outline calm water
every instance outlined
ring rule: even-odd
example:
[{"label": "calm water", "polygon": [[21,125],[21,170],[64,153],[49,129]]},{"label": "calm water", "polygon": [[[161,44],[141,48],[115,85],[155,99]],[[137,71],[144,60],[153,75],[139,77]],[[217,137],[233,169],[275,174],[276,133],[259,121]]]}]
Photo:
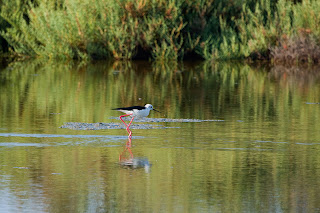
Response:
[{"label": "calm water", "polygon": [[[320,103],[320,68],[270,68],[256,65],[187,63],[181,64],[154,64],[143,62],[130,63],[126,62],[102,62],[86,65],[76,64],[32,61],[15,63],[0,70],[0,212],[284,212],[320,212]],[[210,122],[188,123],[159,123],[167,127],[176,128],[133,130],[132,147],[126,150],[127,132],[123,129],[99,130],[74,130],[58,128],[66,122],[108,123],[120,121],[109,119],[122,114],[109,109],[121,106],[140,105],[150,103],[162,113],[153,113],[148,117],[177,119],[184,118],[222,120]],[[130,160],[131,152],[133,156],[148,164],[135,168],[119,166],[119,155]]]}]

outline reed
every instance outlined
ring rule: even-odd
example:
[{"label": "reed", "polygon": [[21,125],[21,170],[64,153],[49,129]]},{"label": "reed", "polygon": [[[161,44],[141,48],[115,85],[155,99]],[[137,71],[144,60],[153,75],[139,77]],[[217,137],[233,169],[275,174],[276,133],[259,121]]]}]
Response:
[{"label": "reed", "polygon": [[[289,0],[262,0],[256,1],[250,0],[244,1],[236,0],[227,2],[222,0],[195,1],[177,0],[166,1],[162,0],[155,1],[139,0],[53,0],[32,1],[24,0],[4,0],[0,3],[1,9],[0,18],[1,35],[7,43],[12,54],[49,58],[92,60],[90,59],[111,58],[124,60],[139,58],[150,58],[157,61],[179,60],[189,55],[194,55],[207,60],[252,59],[274,59],[275,55],[271,53],[274,48],[280,48],[286,38],[291,41],[298,40],[301,31],[309,32],[309,36],[313,38],[315,46],[319,47],[320,25],[320,2],[315,0],[305,0],[300,3],[295,3]],[[3,43],[3,48],[7,45]]]}]

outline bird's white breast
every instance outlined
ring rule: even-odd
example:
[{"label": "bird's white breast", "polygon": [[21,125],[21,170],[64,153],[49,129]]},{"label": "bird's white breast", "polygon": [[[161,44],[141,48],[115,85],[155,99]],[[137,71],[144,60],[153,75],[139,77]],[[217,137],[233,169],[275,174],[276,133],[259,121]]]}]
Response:
[{"label": "bird's white breast", "polygon": [[138,117],[142,118],[140,117],[145,117],[149,115],[150,110],[146,109],[140,110],[134,109],[133,111],[133,115],[131,116],[136,117],[140,118]]}]

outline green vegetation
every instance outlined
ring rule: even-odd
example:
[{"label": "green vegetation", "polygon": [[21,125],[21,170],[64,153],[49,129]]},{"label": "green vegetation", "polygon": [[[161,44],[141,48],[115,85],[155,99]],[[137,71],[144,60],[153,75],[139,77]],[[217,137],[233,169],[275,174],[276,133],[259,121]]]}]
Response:
[{"label": "green vegetation", "polygon": [[[11,54],[34,57],[38,56],[50,58],[69,59],[92,59],[107,58],[122,59],[151,58],[156,61],[175,60],[191,57],[196,57],[208,60],[249,59],[273,59],[277,61],[299,61],[318,62],[319,55],[320,21],[320,2],[316,0],[304,0],[300,2],[294,2],[290,0],[247,0],[244,5],[240,0],[227,1],[221,0],[193,1],[187,0],[156,1],[138,0],[45,0],[41,1],[15,0],[5,0],[0,3],[1,9],[1,17],[0,21],[1,35],[8,44]],[[306,51],[300,44],[301,39],[309,41],[318,51]],[[3,49],[7,43],[2,43]],[[296,54],[297,50],[303,53]],[[295,54],[291,54],[292,50]]]}]

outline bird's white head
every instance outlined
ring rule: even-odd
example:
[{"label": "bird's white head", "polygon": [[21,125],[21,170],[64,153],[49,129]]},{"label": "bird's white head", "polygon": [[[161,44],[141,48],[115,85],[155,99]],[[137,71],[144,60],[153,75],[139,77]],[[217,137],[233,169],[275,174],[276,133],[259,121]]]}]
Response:
[{"label": "bird's white head", "polygon": [[150,104],[146,104],[145,107],[147,109],[150,111],[151,110],[153,110],[153,106]]},{"label": "bird's white head", "polygon": [[145,110],[146,109],[150,111],[153,110],[157,112],[160,112],[158,110],[154,109],[152,105],[150,104],[146,104],[145,106]]}]

